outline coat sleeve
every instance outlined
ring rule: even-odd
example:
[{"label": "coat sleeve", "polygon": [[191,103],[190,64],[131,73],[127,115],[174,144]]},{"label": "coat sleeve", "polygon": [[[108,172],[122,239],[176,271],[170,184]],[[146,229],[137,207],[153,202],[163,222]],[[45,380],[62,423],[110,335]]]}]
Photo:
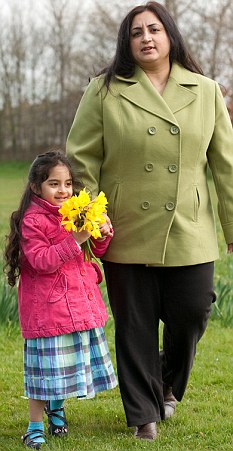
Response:
[{"label": "coat sleeve", "polygon": [[[105,253],[107,249],[112,238],[112,237],[107,236],[104,240],[92,239],[93,244],[92,249],[93,252],[96,257],[98,258],[102,257]],[[110,232],[114,233],[112,228]]]},{"label": "coat sleeve", "polygon": [[67,141],[67,155],[78,172],[81,173],[83,183],[94,197],[99,193],[99,183],[101,166],[102,164],[104,151],[103,146],[103,125],[102,102],[103,89],[101,89],[101,85],[98,78],[91,81],[82,98],[76,113]]},{"label": "coat sleeve", "polygon": [[51,244],[45,232],[42,231],[40,225],[35,216],[33,218],[28,214],[23,221],[21,231],[22,236],[21,241],[21,246],[23,254],[33,268],[39,273],[53,273],[63,265],[66,261],[74,259],[82,252],[80,247],[76,243],[72,235],[67,233],[66,237],[56,244]]},{"label": "coat sleeve", "polygon": [[233,242],[233,160],[233,131],[228,112],[218,84],[216,82],[215,113],[215,125],[212,138],[208,150],[208,160],[213,177],[218,199],[218,212],[225,239],[228,244]]}]

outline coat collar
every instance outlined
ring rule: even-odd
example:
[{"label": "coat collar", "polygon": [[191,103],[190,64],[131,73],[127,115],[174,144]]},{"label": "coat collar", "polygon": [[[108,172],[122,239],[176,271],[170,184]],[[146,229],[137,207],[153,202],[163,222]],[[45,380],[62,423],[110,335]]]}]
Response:
[{"label": "coat collar", "polygon": [[45,214],[50,214],[52,213],[56,215],[61,216],[58,210],[61,207],[53,205],[36,195],[34,194],[33,193],[32,200],[32,205],[35,204],[43,209],[42,213],[43,212]]},{"label": "coat collar", "polygon": [[138,106],[168,121],[178,125],[177,120],[173,114],[186,107],[195,100],[197,95],[193,88],[199,84],[197,74],[193,73],[174,63],[171,70],[167,85],[162,96],[158,93],[143,70],[137,66],[133,77],[127,79],[121,76],[116,76],[117,80],[127,82],[120,90],[120,95],[127,99]]}]

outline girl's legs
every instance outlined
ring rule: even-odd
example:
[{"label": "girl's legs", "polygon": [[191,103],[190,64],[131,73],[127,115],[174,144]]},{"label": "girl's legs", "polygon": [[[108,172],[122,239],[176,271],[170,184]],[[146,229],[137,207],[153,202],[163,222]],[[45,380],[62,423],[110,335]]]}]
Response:
[{"label": "girl's legs", "polygon": [[23,435],[24,442],[27,446],[31,447],[33,447],[29,445],[33,442],[35,444],[34,448],[36,448],[38,443],[38,450],[39,448],[39,444],[41,444],[45,443],[44,432],[43,414],[44,412],[45,401],[36,400],[32,399],[29,399],[29,415],[30,419],[27,431],[27,432],[24,437]]},{"label": "girl's legs", "polygon": [[[62,408],[64,403],[64,399],[60,400],[56,400],[50,401],[50,409],[51,411],[55,410],[60,409]],[[51,418],[54,425],[58,426],[62,426],[64,425],[64,421],[56,416],[52,416]],[[64,412],[63,410],[59,410],[59,415],[62,417],[64,417]]]},{"label": "girl's legs", "polygon": [[[29,399],[29,413],[30,421],[28,427],[27,432],[30,432],[30,438],[36,443],[44,443],[45,441],[43,436],[35,438],[38,434],[38,432],[33,432],[40,430],[44,432],[44,427],[43,418],[44,410],[46,402],[39,400]],[[62,409],[64,400],[57,400],[59,401],[53,400],[55,401],[50,401],[49,406],[49,411],[52,413],[49,416],[49,423],[51,420],[54,426],[62,427],[67,426],[65,423],[64,410]],[[51,434],[54,435],[63,435],[59,429],[59,434]],[[54,410],[54,415],[52,414]],[[57,428],[52,428],[55,430]]]},{"label": "girl's legs", "polygon": [[57,400],[47,401],[45,410],[48,417],[48,431],[50,435],[57,436],[63,436],[67,434],[68,432],[68,426],[66,418],[64,409],[63,407],[64,399],[60,400]]},{"label": "girl's legs", "polygon": [[45,401],[37,400],[33,399],[29,399],[29,411],[30,421],[33,422],[43,422],[43,418],[45,403]]}]

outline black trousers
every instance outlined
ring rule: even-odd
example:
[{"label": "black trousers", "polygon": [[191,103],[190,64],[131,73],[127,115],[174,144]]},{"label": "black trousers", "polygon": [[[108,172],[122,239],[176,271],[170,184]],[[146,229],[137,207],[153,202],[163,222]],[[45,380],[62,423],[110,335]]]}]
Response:
[{"label": "black trousers", "polygon": [[[119,385],[128,426],[140,425],[164,419],[163,383],[172,386],[173,393],[178,401],[182,400],[193,363],[196,350],[196,344],[204,333],[211,310],[211,305],[215,300],[213,282],[214,262],[191,266],[179,267],[148,267],[144,265],[128,264],[121,264],[103,261],[104,268],[110,303],[115,322],[116,351]],[[164,324],[163,335],[163,349],[159,352],[159,323],[161,319]]]}]

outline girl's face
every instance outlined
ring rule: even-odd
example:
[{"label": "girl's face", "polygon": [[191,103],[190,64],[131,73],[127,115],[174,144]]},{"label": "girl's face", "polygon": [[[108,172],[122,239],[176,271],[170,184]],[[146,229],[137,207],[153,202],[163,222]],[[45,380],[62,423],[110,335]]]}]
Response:
[{"label": "girl's face", "polygon": [[42,183],[40,189],[35,193],[40,195],[42,199],[46,200],[48,202],[53,205],[60,207],[64,201],[71,197],[73,193],[72,180],[71,175],[67,167],[63,164],[59,164],[52,168],[49,175],[48,179]]},{"label": "girl's face", "polygon": [[145,10],[144,12],[136,15],[132,21],[130,42],[131,50],[134,59],[137,64],[144,69],[158,68],[165,64],[169,64],[170,42],[163,25],[154,13]]}]

